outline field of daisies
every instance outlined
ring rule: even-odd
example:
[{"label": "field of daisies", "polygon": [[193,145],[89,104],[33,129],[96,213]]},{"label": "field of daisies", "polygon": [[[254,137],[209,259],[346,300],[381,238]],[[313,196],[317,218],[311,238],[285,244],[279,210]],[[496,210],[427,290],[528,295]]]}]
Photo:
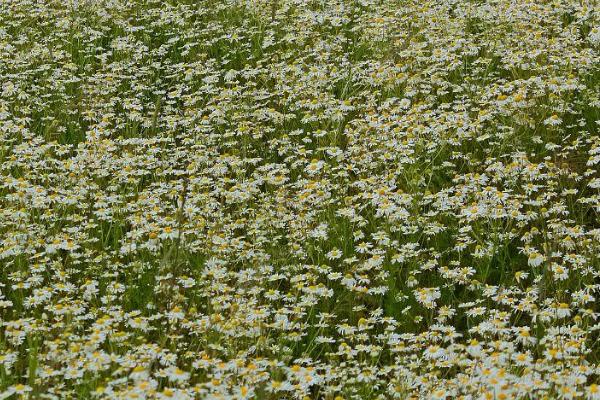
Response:
[{"label": "field of daisies", "polygon": [[600,3],[590,0],[0,0],[0,399],[266,399],[330,400],[373,399],[600,399]]}]

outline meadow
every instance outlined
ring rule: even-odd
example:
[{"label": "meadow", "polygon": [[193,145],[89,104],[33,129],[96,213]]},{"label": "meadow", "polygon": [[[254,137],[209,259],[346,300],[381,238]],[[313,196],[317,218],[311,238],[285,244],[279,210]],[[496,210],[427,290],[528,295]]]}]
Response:
[{"label": "meadow", "polygon": [[600,3],[589,0],[0,0],[0,399],[296,399],[300,400],[415,399],[505,400],[510,399],[600,399]]}]

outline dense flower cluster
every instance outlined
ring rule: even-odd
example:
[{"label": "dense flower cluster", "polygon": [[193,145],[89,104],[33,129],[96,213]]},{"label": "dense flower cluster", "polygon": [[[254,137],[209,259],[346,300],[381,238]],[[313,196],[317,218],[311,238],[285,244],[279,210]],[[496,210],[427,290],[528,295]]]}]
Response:
[{"label": "dense flower cluster", "polygon": [[393,0],[140,0],[1,0],[0,17],[0,398],[92,399],[492,399],[577,398],[600,399],[600,32],[600,8],[595,0]]}]

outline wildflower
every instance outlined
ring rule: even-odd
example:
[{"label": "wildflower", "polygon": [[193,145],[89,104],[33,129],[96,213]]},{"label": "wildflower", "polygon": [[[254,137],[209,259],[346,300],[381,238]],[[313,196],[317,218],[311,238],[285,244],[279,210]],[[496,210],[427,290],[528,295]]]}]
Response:
[{"label": "wildflower", "polygon": [[343,254],[339,249],[331,249],[326,255],[327,258],[331,260],[339,259]]},{"label": "wildflower", "polygon": [[597,304],[600,232],[595,219],[600,208],[597,66],[600,38],[597,9],[585,2],[494,1],[477,8],[466,2],[392,2],[335,0],[326,6],[304,7],[297,0],[204,2],[42,1],[10,0],[0,6],[0,266],[0,318],[2,397],[74,398],[75,393],[95,398],[159,399],[324,398],[436,398],[440,399],[597,398],[599,308]]},{"label": "wildflower", "polygon": [[182,383],[186,381],[190,378],[190,374],[176,367],[172,366],[163,371],[165,372],[164,373],[167,378],[170,381],[174,383]]},{"label": "wildflower", "polygon": [[439,288],[422,288],[414,290],[414,294],[418,302],[422,304],[428,308],[434,308],[436,304],[435,305],[437,299],[441,298],[441,293]]},{"label": "wildflower", "polygon": [[545,260],[544,256],[536,252],[534,252],[529,255],[528,262],[528,264],[533,267],[537,267],[541,265]]},{"label": "wildflower", "polygon": [[600,387],[596,384],[592,384],[586,388],[586,399],[591,400],[595,400],[600,399]]},{"label": "wildflower", "polygon": [[545,125],[554,126],[560,125],[562,122],[562,120],[555,114],[544,120],[544,122]]}]

